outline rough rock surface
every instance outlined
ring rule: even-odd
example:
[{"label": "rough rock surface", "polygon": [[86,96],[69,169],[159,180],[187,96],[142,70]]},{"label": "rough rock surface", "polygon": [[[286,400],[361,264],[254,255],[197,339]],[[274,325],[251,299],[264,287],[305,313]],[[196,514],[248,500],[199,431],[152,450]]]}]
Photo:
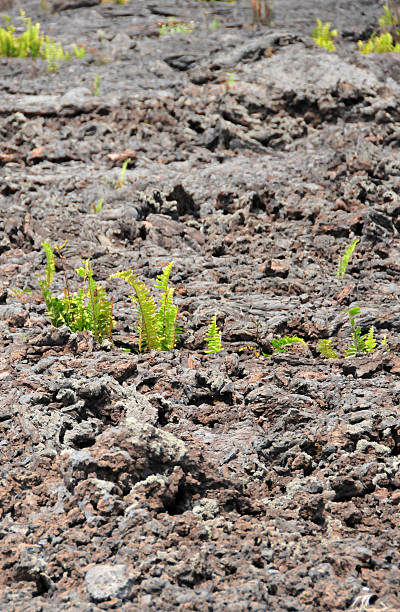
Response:
[{"label": "rough rock surface", "polygon": [[[253,25],[250,2],[223,3],[192,0],[132,0],[124,4],[94,0],[18,1],[2,5],[17,25],[19,7],[67,48],[74,43],[85,45],[86,58],[62,62],[58,71],[49,74],[43,61],[0,57],[0,609],[33,612],[114,610],[319,611],[400,609],[400,432],[399,409],[400,387],[400,154],[400,65],[395,54],[360,56],[355,43],[373,32],[381,12],[380,3],[276,0],[274,27]],[[76,287],[75,267],[90,256],[96,277],[113,297],[116,322],[112,343],[97,346],[91,334],[50,326],[36,278],[44,274],[43,240],[59,245],[68,240],[63,252],[68,282]],[[174,351],[138,355],[130,291],[108,275],[131,267],[150,285],[170,260],[175,260],[172,277],[183,333]],[[379,343],[375,353],[344,359],[351,331],[343,309],[356,305],[362,309],[358,321],[364,333],[373,325]],[[335,55],[315,46],[310,36],[316,18],[331,22],[343,34]],[[204,336],[214,312],[223,331],[224,352],[206,356]],[[256,352],[271,353],[272,337],[297,334],[307,341],[285,353],[262,359]],[[158,28],[171,16],[195,26],[193,33],[158,37]],[[343,281],[334,278],[338,257],[353,239],[360,239]],[[316,349],[321,338],[331,338],[340,358],[325,360]],[[53,291],[63,294],[63,274],[58,260]],[[115,189],[124,159],[130,158],[123,186]],[[391,351],[379,346],[386,333]]]}]

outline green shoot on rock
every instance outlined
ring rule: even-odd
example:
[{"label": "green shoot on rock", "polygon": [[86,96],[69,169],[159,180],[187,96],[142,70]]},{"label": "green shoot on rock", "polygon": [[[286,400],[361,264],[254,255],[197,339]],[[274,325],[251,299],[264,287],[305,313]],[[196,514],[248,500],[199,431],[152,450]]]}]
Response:
[{"label": "green shoot on rock", "polygon": [[[285,337],[273,338],[270,341],[273,348],[273,354],[279,353],[283,353],[287,352],[291,344],[299,343],[306,344],[304,340],[297,336],[283,336]],[[270,357],[273,355],[263,353],[263,357]]]},{"label": "green shoot on rock", "polygon": [[329,51],[336,51],[333,39],[338,36],[338,29],[330,30],[330,22],[326,22],[324,25],[318,18],[317,23],[312,33],[312,37],[314,41],[317,45],[326,49]]},{"label": "green shoot on rock", "polygon": [[205,337],[206,343],[207,341],[208,349],[204,352],[207,354],[213,354],[224,350],[222,347],[222,333],[219,329],[217,325],[217,315],[215,314],[212,319],[211,325],[209,327],[207,333]]},{"label": "green shoot on rock", "polygon": [[162,292],[158,306],[146,284],[142,281],[130,270],[119,272],[111,275],[110,278],[119,278],[124,280],[134,289],[134,294],[130,296],[136,308],[137,316],[136,328],[138,335],[138,347],[139,353],[155,350],[164,351],[174,349],[181,330],[177,325],[178,308],[173,302],[173,289],[168,284],[173,262],[169,263],[163,270],[162,274],[157,277],[155,288]]},{"label": "green shoot on rock", "polygon": [[[65,278],[64,295],[63,299],[52,295],[50,289],[55,273],[55,262],[54,251],[49,243],[45,242],[42,245],[46,255],[46,265],[45,278],[38,281],[44,298],[51,323],[56,327],[66,325],[74,332],[88,330],[92,332],[95,339],[99,344],[106,338],[111,339],[113,324],[113,302],[107,299],[105,290],[93,278],[93,272],[89,259],[84,261],[84,266],[75,271],[83,278],[84,286],[77,293],[71,294]],[[54,247],[60,255],[62,247]]]},{"label": "green shoot on rock", "polygon": [[97,203],[98,204],[92,203],[93,212],[96,214],[100,212],[101,212],[103,205],[104,199],[100,199]]},{"label": "green shoot on rock", "polygon": [[360,354],[373,352],[376,347],[376,340],[374,336],[374,327],[372,326],[366,334],[362,334],[360,326],[356,326],[356,317],[361,311],[360,307],[356,306],[348,310],[344,310],[348,317],[352,328],[351,336],[352,340],[351,344],[345,352],[345,357],[352,357]]},{"label": "green shoot on rock", "polygon": [[125,182],[125,176],[127,168],[132,159],[128,158],[123,162],[119,179],[115,182],[115,186],[114,184],[115,189],[118,189],[123,187]]},{"label": "green shoot on rock", "polygon": [[319,351],[321,355],[327,358],[332,359],[337,359],[338,355],[336,351],[332,348],[331,343],[332,345],[332,340],[330,339],[321,339],[318,344],[317,350]]},{"label": "green shoot on rock", "polygon": [[97,73],[96,73],[93,80],[93,95],[95,96],[99,96],[100,88],[100,83],[101,79],[99,74]]},{"label": "green shoot on rock", "polygon": [[343,280],[351,257],[355,249],[355,248],[359,241],[359,239],[356,239],[347,247],[343,255],[339,258],[338,265],[336,273],[337,278]]},{"label": "green shoot on rock", "polygon": [[[387,27],[391,28],[397,25],[398,23],[398,19],[389,6],[384,6],[383,8],[384,12],[382,16],[380,17],[379,21],[379,25],[381,29],[385,29]],[[398,11],[397,7],[394,2],[393,4],[393,8]]]}]

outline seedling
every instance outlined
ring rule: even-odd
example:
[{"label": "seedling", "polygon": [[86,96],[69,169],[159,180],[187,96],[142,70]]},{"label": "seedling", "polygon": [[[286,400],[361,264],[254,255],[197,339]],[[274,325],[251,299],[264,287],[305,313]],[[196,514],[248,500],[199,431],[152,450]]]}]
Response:
[{"label": "seedling", "polygon": [[210,27],[211,31],[214,31],[220,28],[221,26],[221,24],[218,18],[216,16],[210,24]]},{"label": "seedling", "polygon": [[[64,297],[62,298],[52,295],[50,289],[55,273],[55,258],[53,249],[49,243],[45,242],[41,244],[46,254],[46,265],[45,278],[38,281],[47,307],[48,315],[52,324],[56,327],[66,325],[74,332],[88,330],[92,332],[96,341],[100,344],[105,338],[111,339],[113,324],[113,302],[107,299],[105,290],[93,278],[93,272],[89,259],[83,261],[84,265],[75,271],[83,280],[84,287],[76,293],[71,294],[69,289],[64,269]],[[54,248],[62,258],[61,251],[65,244]]]},{"label": "seedling", "polygon": [[73,46],[75,58],[76,57],[81,59],[85,57],[86,53],[85,49],[82,45],[78,47],[75,43]]},{"label": "seedling", "polygon": [[229,90],[233,90],[235,89],[236,77],[235,73],[230,73],[229,75],[228,73],[225,83],[225,91],[228,92]]},{"label": "seedling", "polygon": [[9,290],[12,296],[13,295],[15,298],[17,295],[24,294],[31,294],[32,292],[30,289],[26,288],[23,289],[19,288],[10,288]]},{"label": "seedling", "polygon": [[92,204],[93,210],[95,214],[99,213],[102,209],[103,204],[104,200],[105,199],[100,199],[97,204],[94,203]]},{"label": "seedling", "polygon": [[335,46],[333,41],[338,35],[338,29],[330,30],[330,22],[326,22],[324,25],[318,18],[317,20],[317,26],[313,29],[312,36],[313,40],[317,45],[326,49],[330,51],[336,51]]},{"label": "seedling", "polygon": [[207,333],[205,337],[206,343],[207,341],[208,349],[204,352],[207,354],[213,354],[224,350],[221,345],[222,341],[222,333],[219,329],[217,325],[217,315],[215,314],[212,319],[211,325],[209,327]]},{"label": "seedling", "polygon": [[351,344],[345,352],[345,357],[350,357],[355,356],[361,353],[368,353],[373,352],[377,344],[374,334],[374,328],[372,325],[367,334],[362,334],[360,326],[356,326],[356,317],[361,311],[360,307],[356,306],[348,310],[344,310],[348,317],[352,328],[351,336],[352,340]]},{"label": "seedling", "polygon": [[100,75],[96,73],[94,77],[93,84],[93,95],[95,96],[99,96],[100,86]]},{"label": "seedling", "polygon": [[187,24],[179,22],[176,18],[170,17],[167,23],[162,23],[159,28],[159,37],[161,37],[170,34],[188,34],[192,32],[194,28],[194,23]]},{"label": "seedling", "polygon": [[123,162],[119,179],[116,181],[114,185],[115,189],[117,189],[122,188],[125,182],[125,176],[128,165],[131,161],[131,160],[132,159],[128,158]]},{"label": "seedling", "polygon": [[110,278],[119,278],[125,280],[133,288],[134,292],[130,297],[136,309],[137,318],[136,327],[138,335],[138,352],[142,353],[153,350],[164,351],[174,349],[181,331],[177,324],[178,307],[173,302],[173,289],[168,286],[171,270],[174,262],[170,262],[163,270],[162,274],[158,275],[154,287],[162,292],[158,306],[147,285],[142,281],[130,270],[119,272],[111,275]]},{"label": "seedling", "polygon": [[333,359],[337,359],[338,355],[336,351],[332,348],[331,343],[332,345],[332,340],[330,339],[321,339],[318,344],[317,350],[319,351],[321,355],[327,358]]},{"label": "seedling", "polygon": [[347,247],[343,255],[339,258],[338,265],[336,273],[337,278],[343,280],[351,257],[355,249],[355,248],[359,241],[359,239],[356,239]]}]

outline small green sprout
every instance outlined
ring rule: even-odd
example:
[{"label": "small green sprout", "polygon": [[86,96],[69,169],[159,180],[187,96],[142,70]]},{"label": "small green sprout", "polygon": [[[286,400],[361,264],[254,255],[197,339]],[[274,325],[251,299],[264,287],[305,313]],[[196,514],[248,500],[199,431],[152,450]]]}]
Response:
[{"label": "small green sprout", "polygon": [[75,43],[73,46],[74,52],[75,57],[81,59],[85,57],[86,53],[85,49],[82,45],[78,47]]},{"label": "small green sprout", "polygon": [[123,162],[119,179],[116,181],[114,185],[115,189],[118,189],[123,187],[125,182],[125,176],[128,165],[131,161],[131,160],[132,159],[128,158]]},{"label": "small green sprout", "polygon": [[221,345],[222,341],[222,333],[219,329],[217,325],[217,315],[215,314],[212,319],[211,325],[209,327],[205,339],[208,345],[208,349],[204,352],[207,354],[213,354],[224,350]]},{"label": "small green sprout", "polygon": [[383,7],[384,12],[382,16],[381,16],[379,20],[379,24],[380,28],[384,29],[386,27],[390,27],[390,28],[397,25],[398,24],[398,20],[395,14],[391,12],[390,8],[387,5]]},{"label": "small green sprout", "polygon": [[361,354],[370,353],[375,350],[377,343],[374,334],[374,328],[372,325],[366,334],[361,334],[361,327],[356,324],[356,317],[362,310],[357,306],[348,310],[344,310],[348,317],[352,328],[351,336],[352,342],[350,346],[346,349],[345,354],[346,357],[352,357]]},{"label": "small green sprout", "polygon": [[327,358],[332,359],[337,359],[338,355],[336,351],[332,348],[331,343],[332,345],[332,340],[330,339],[321,339],[318,344],[317,350],[319,351],[321,355]]},{"label": "small green sprout", "polygon": [[351,257],[355,249],[355,248],[359,241],[359,239],[356,239],[347,247],[343,255],[339,259],[336,274],[337,278],[343,280]]},{"label": "small green sprout", "polygon": [[225,84],[225,90],[227,91],[235,89],[235,85],[237,77],[236,77],[235,73],[232,73],[228,74]]},{"label": "small green sprout", "polygon": [[330,30],[330,22],[322,23],[321,20],[317,19],[317,24],[314,29],[312,33],[312,37],[314,41],[317,45],[326,49],[329,51],[335,51],[336,49],[333,40],[335,38],[338,36],[338,29]]},{"label": "small green sprout", "polygon": [[105,199],[100,199],[97,204],[94,203],[92,204],[93,210],[95,214],[99,213],[102,209],[103,204],[104,200]]},{"label": "small green sprout", "polygon": [[221,26],[221,24],[218,18],[216,16],[211,23],[210,26],[211,31],[214,31],[220,28]]},{"label": "small green sprout", "polygon": [[12,296],[13,295],[15,298],[17,295],[24,294],[31,294],[32,292],[33,291],[28,288],[23,288],[25,289],[17,288],[10,288],[9,290]]},{"label": "small green sprout", "polygon": [[99,74],[97,72],[94,77],[93,84],[93,95],[95,96],[99,96],[100,86],[100,81],[101,79]]}]

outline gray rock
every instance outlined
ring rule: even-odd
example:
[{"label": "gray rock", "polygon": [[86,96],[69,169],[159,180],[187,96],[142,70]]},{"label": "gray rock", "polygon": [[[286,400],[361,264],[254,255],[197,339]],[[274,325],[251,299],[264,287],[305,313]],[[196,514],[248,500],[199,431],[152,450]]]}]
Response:
[{"label": "gray rock", "polygon": [[112,565],[110,564],[99,564],[89,569],[85,577],[85,583],[88,594],[94,602],[103,602],[115,597],[122,599],[128,597],[130,589],[135,581],[134,577],[127,565],[121,564]]}]

